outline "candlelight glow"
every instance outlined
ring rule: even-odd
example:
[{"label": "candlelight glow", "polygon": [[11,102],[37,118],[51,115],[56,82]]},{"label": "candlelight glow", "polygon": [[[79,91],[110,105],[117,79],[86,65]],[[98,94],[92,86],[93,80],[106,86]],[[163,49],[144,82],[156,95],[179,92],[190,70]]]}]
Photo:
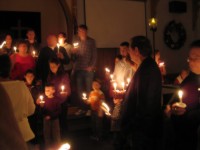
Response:
[{"label": "candlelight glow", "polygon": [[129,86],[130,80],[130,78],[127,78],[127,82]]},{"label": "candlelight glow", "polygon": [[110,109],[108,105],[104,102],[103,101],[101,105],[103,105],[101,107],[105,113],[106,115],[110,116],[111,114],[110,113]]},{"label": "candlelight glow", "polygon": [[112,73],[110,76],[111,80],[113,80],[113,76],[114,77]]},{"label": "candlelight glow", "polygon": [[60,45],[58,42],[57,44],[58,50],[60,46]]},{"label": "candlelight glow", "polygon": [[200,88],[198,88],[198,91],[200,91]]},{"label": "candlelight glow", "polygon": [[4,40],[0,46],[1,49],[6,43],[6,40],[5,42]]},{"label": "candlelight glow", "polygon": [[32,53],[35,58],[36,53],[34,50]]},{"label": "candlelight glow", "polygon": [[114,90],[116,91],[117,89],[117,83],[113,83]]},{"label": "candlelight glow", "polygon": [[82,99],[87,100],[87,94],[85,93],[82,94]]},{"label": "candlelight glow", "polygon": [[80,43],[77,42],[73,43],[74,48],[78,48],[79,44]]},{"label": "candlelight glow", "polygon": [[151,18],[149,21],[149,26],[152,27],[156,27],[157,25],[157,19],[155,18]]},{"label": "candlelight glow", "polygon": [[109,68],[105,68],[105,71],[108,73],[110,73],[110,69]]},{"label": "candlelight glow", "polygon": [[181,90],[179,90],[178,93],[179,98],[181,103],[182,103],[183,91]]},{"label": "candlelight glow", "polygon": [[[59,39],[58,41],[59,45],[62,45],[64,43],[63,39]],[[57,46],[58,46],[58,45],[57,44]]]},{"label": "candlelight glow", "polygon": [[159,67],[163,67],[165,64],[166,63],[163,62],[159,63]]},{"label": "candlelight glow", "polygon": [[69,150],[71,148],[70,144],[66,143],[62,145],[58,150]]},{"label": "candlelight glow", "polygon": [[43,100],[45,98],[43,97],[45,96],[41,95],[39,96],[40,100]]},{"label": "candlelight glow", "polygon": [[65,90],[65,86],[63,84],[61,87],[61,91],[63,92]]},{"label": "candlelight glow", "polygon": [[16,54],[17,47],[15,45],[13,48]]}]

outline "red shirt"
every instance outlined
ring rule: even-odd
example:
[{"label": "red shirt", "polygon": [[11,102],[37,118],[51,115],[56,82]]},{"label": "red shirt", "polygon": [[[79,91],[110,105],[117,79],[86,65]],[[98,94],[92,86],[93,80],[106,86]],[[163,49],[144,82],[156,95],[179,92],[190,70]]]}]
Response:
[{"label": "red shirt", "polygon": [[28,55],[24,57],[25,56],[21,56],[18,54],[14,54],[10,56],[11,61],[13,65],[11,72],[11,79],[15,79],[22,80],[24,77],[25,72],[29,69],[34,69],[35,67],[35,62],[34,58],[30,55]]}]

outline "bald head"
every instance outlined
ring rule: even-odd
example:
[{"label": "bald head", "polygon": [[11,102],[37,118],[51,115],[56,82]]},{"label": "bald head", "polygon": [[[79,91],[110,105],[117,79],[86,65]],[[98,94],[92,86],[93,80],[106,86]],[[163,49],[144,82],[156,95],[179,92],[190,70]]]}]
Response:
[{"label": "bald head", "polygon": [[189,54],[189,58],[188,58],[190,70],[194,73],[200,75],[200,40],[196,41],[194,41],[191,45],[190,51]]}]

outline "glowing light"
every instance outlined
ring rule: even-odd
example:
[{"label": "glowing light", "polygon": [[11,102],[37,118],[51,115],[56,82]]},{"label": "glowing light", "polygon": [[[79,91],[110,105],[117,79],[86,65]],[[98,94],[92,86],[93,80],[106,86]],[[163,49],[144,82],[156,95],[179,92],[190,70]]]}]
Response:
[{"label": "glowing light", "polygon": [[110,116],[111,114],[110,113],[110,109],[108,105],[104,102],[102,102],[101,107],[103,111],[104,111],[106,115]]},{"label": "glowing light", "polygon": [[182,103],[183,91],[181,90],[179,90],[178,93],[179,98],[181,103]]},{"label": "glowing light", "polygon": [[110,69],[109,68],[105,68],[105,71],[108,73],[110,73]]},{"label": "glowing light", "polygon": [[117,89],[117,83],[113,83],[114,90],[116,91]]},{"label": "glowing light", "polygon": [[85,100],[87,100],[87,94],[85,93],[82,94],[82,99]]},{"label": "glowing light", "polygon": [[62,145],[58,150],[69,150],[71,148],[70,144],[66,143]]},{"label": "glowing light", "polygon": [[78,42],[74,42],[76,43],[73,43],[74,48],[78,48],[79,47],[79,43]]}]

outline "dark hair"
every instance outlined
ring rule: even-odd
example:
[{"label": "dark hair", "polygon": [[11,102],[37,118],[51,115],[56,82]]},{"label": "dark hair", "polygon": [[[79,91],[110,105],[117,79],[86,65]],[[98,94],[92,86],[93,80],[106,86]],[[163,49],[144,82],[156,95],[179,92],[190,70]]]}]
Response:
[{"label": "dark hair", "polygon": [[45,85],[45,87],[51,87],[55,88],[55,85],[51,83],[47,82]]},{"label": "dark hair", "polygon": [[152,52],[152,47],[150,42],[149,39],[144,36],[136,36],[132,38],[131,41],[131,48],[135,49],[133,48],[137,47],[141,55],[145,57],[148,56],[150,56]]},{"label": "dark hair", "polygon": [[5,54],[1,55],[0,56],[0,77],[6,78],[10,76],[11,62],[9,56]]},{"label": "dark hair", "polygon": [[30,32],[31,31],[35,33],[35,30],[32,28],[28,28],[30,29],[27,29],[26,33]]},{"label": "dark hair", "polygon": [[120,46],[124,46],[129,47],[129,43],[125,41],[126,42],[122,42],[120,45]]},{"label": "dark hair", "polygon": [[102,82],[99,78],[98,78],[96,78],[92,81],[99,83],[101,86]]},{"label": "dark hair", "polygon": [[122,60],[122,54],[121,56],[120,54],[116,56],[116,59]]},{"label": "dark hair", "polygon": [[19,45],[24,44],[28,47],[28,44],[26,40],[22,40],[22,39],[17,42],[17,47],[19,47]]},{"label": "dark hair", "polygon": [[35,73],[32,69],[28,69],[25,73],[25,75],[30,74],[36,75],[35,74]]},{"label": "dark hair", "polygon": [[[54,57],[50,59],[49,62],[49,63],[53,63],[57,65],[61,64],[60,60],[58,58]],[[64,67],[63,69],[62,65],[60,65],[56,74],[56,75],[60,76],[64,74]],[[51,71],[50,69],[50,76],[54,75]]]},{"label": "dark hair", "polygon": [[84,24],[82,24],[77,27],[83,29],[87,31],[88,29],[88,27]]},{"label": "dark hair", "polygon": [[11,36],[9,37],[13,38],[11,33],[7,33],[6,35],[5,33],[5,39],[7,36]]},{"label": "dark hair", "polygon": [[195,48],[200,48],[200,40],[197,40],[193,41],[190,45],[190,49]]},{"label": "dark hair", "polygon": [[58,36],[60,34],[65,38],[67,38],[67,36],[65,32],[59,32]]}]

